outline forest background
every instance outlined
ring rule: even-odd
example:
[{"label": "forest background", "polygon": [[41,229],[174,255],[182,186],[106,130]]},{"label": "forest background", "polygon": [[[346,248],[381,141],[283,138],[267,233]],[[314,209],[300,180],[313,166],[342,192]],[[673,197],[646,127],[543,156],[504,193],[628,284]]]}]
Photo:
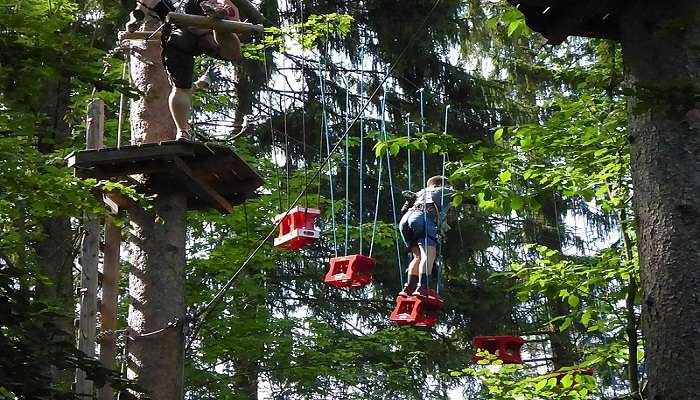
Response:
[{"label": "forest background", "polygon": [[[215,79],[209,91],[196,93],[196,128],[226,142],[246,117],[248,133],[231,144],[267,179],[265,189],[229,215],[201,211],[189,213],[187,283],[190,314],[197,312],[218,292],[272,226],[272,217],[286,209],[320,167],[323,172],[303,197],[303,204],[322,208],[320,243],[295,254],[264,246],[202,328],[186,360],[186,398],[249,399],[442,398],[637,398],[646,375],[639,320],[638,269],[621,53],[615,41],[574,38],[555,48],[527,28],[522,13],[505,3],[476,0],[335,2],[264,0],[259,8],[280,30],[269,30],[268,39],[246,49],[248,59],[235,66],[202,59],[200,72],[210,67]],[[81,366],[96,380],[126,389],[130,383],[72,349],[78,270],[74,262],[80,241],[83,213],[109,215],[92,191],[109,183],[75,178],[63,159],[71,151],[84,148],[85,108],[91,98],[106,101],[106,143],[116,145],[120,96],[137,97],[122,74],[125,55],[114,51],[117,36],[134,4],[130,1],[26,0],[0,4],[0,222],[0,398],[58,398],[69,393],[73,367]],[[426,176],[442,173],[441,161],[460,192],[453,200],[452,228],[442,249],[440,285],[447,307],[433,330],[396,328],[388,320],[408,257],[395,240],[393,215],[403,189],[418,189]],[[374,285],[362,290],[338,291],[322,285],[329,257],[370,251],[379,260]],[[474,335],[520,334],[531,341],[524,347],[526,366],[475,366],[470,362]],[[320,163],[367,100],[369,104],[361,122],[351,128],[347,151],[333,155],[330,169]],[[123,264],[119,329],[126,328],[128,264]],[[551,371],[593,368],[594,378],[573,372],[562,378]],[[128,118],[122,134],[128,138]]]}]

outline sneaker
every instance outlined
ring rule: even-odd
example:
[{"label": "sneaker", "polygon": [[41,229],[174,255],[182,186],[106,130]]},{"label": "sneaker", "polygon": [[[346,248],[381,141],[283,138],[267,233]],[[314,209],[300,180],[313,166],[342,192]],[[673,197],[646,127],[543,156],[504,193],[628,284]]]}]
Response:
[{"label": "sneaker", "polygon": [[400,296],[407,296],[410,294],[408,293],[413,293],[416,289],[416,284],[406,283],[404,287],[398,294]]},{"label": "sneaker", "polygon": [[425,297],[430,297],[430,293],[429,289],[425,288],[417,288],[412,294],[412,296]]},{"label": "sneaker", "polygon": [[185,141],[189,142],[193,141],[193,139],[189,132],[185,130],[178,130],[177,134],[176,135],[176,140],[179,141]]}]

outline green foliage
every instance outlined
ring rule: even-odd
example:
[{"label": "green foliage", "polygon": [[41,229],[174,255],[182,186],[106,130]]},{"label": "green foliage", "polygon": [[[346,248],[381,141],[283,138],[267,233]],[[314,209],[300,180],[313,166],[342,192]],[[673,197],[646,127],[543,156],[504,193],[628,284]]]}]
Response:
[{"label": "green foliage", "polygon": [[[280,28],[276,27],[266,27],[261,43],[246,43],[242,44],[242,48],[243,56],[248,59],[262,61],[264,58],[264,52],[268,50],[274,50],[283,53],[289,51],[290,47],[299,46],[303,49],[311,49],[323,43],[327,42],[330,35],[335,35],[342,37],[349,33],[354,19],[349,15],[334,13],[319,15],[310,15],[306,21],[302,23],[292,24]],[[289,40],[293,41],[293,45],[288,43]]]}]

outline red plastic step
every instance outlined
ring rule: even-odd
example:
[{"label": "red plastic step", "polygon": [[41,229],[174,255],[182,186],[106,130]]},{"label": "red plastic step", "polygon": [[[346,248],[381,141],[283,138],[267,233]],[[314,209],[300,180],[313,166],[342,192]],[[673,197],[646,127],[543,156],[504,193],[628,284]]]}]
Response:
[{"label": "red plastic step", "polygon": [[481,350],[485,350],[498,356],[498,358],[506,364],[521,364],[522,360],[520,350],[526,340],[518,336],[478,336],[473,338],[473,345],[475,352],[472,356],[472,361],[477,362],[483,358],[477,355],[476,351]]},{"label": "red plastic step", "polygon": [[359,254],[353,255],[332,258],[330,261],[330,266],[329,270],[325,276],[324,283],[337,288],[346,287],[358,287],[370,284],[373,280],[373,270],[377,262],[375,259]]},{"label": "red plastic step", "polygon": [[319,230],[315,228],[315,220],[320,214],[320,210],[316,208],[309,208],[301,206],[293,207],[288,213],[282,213],[275,217],[274,222],[279,224],[279,236],[274,239],[274,246],[278,248],[285,248],[293,251],[298,250],[315,242],[320,238],[320,234]]},{"label": "red plastic step", "polygon": [[396,300],[396,306],[391,315],[390,320],[401,326],[409,325],[420,327],[433,327],[438,321],[440,312],[444,306],[444,302],[434,290],[429,290],[429,296],[398,296]]}]

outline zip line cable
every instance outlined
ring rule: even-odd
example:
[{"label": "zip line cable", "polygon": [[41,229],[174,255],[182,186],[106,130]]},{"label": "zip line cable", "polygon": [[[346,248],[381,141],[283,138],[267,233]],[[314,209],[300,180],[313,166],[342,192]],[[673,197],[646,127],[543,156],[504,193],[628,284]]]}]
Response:
[{"label": "zip line cable", "polygon": [[[186,351],[190,349],[200,330],[213,311],[221,302],[225,293],[231,288],[237,279],[253,258],[268,241],[277,230],[281,222],[291,211],[293,207],[289,207],[280,220],[274,224],[268,233],[249,254],[242,264],[217,293],[205,306],[201,311],[195,314],[194,319],[200,321],[194,326],[190,340],[186,347]],[[353,118],[348,127],[330,151],[331,155],[335,153],[341,146],[344,140],[348,135],[350,130],[359,119],[362,113],[367,109],[370,104],[372,99],[376,96],[398,63],[413,44],[416,38],[418,33],[422,31],[428,20],[439,4],[441,0],[436,0],[431,8],[408,42],[388,69],[386,74],[367,100],[363,105],[359,113]],[[315,180],[321,173],[326,163],[330,161],[330,157],[326,157],[321,163],[312,176],[311,181]],[[305,194],[310,185],[307,180],[304,188],[297,196],[295,200],[292,204],[296,204]],[[264,52],[263,57],[263,62],[266,62],[266,56]]]}]

